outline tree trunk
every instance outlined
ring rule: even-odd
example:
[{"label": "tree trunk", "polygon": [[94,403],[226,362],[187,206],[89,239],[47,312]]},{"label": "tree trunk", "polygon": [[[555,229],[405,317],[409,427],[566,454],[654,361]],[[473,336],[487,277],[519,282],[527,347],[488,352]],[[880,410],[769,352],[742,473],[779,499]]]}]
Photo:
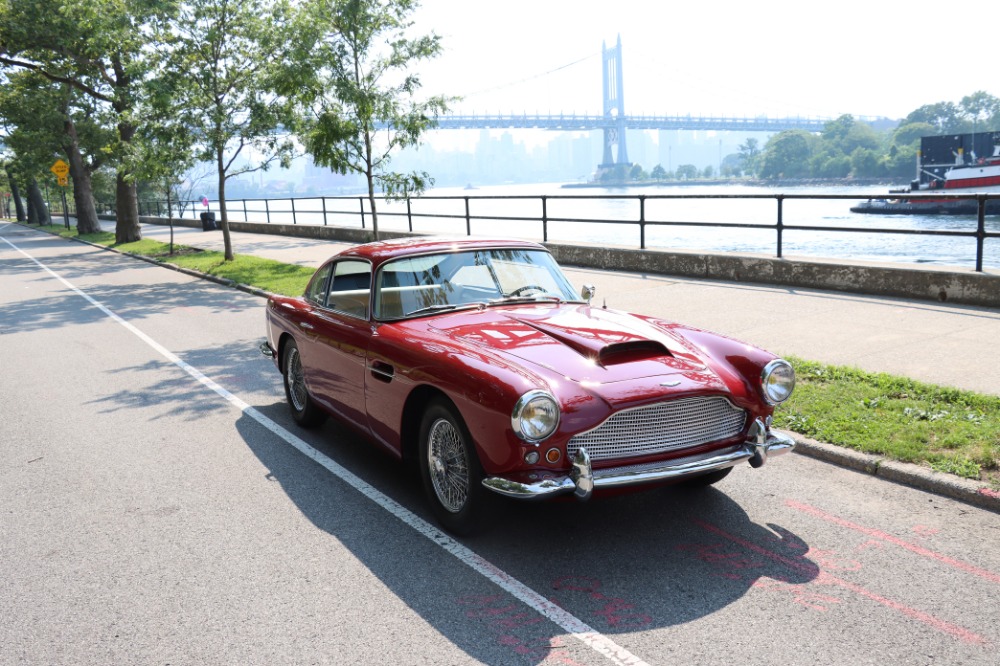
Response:
[{"label": "tree trunk", "polygon": [[[130,178],[131,174],[126,173],[123,168],[119,167],[116,180],[116,244],[120,244],[138,241],[142,238],[139,222],[137,191],[136,183]],[[127,145],[131,142],[135,134],[135,128],[130,122],[120,122],[118,128],[120,140]]]},{"label": "tree trunk", "polygon": [[222,147],[217,150],[217,164],[219,183],[219,192],[220,224],[223,235],[224,245],[224,257],[225,261],[233,261],[234,257],[228,222],[225,191],[226,177],[224,169],[224,157]]},{"label": "tree trunk", "polygon": [[368,190],[368,196],[370,204],[370,211],[372,220],[373,236],[373,241],[379,241],[380,237],[378,225],[378,221],[376,205],[374,193],[374,182],[373,175],[370,165],[366,171]]},{"label": "tree trunk", "polygon": [[73,180],[73,195],[76,209],[77,231],[79,235],[95,233],[101,231],[92,192],[91,174],[80,152],[75,125],[67,116],[64,123],[66,135],[68,139],[65,146],[70,168],[70,174]]},{"label": "tree trunk", "polygon": [[364,136],[365,150],[365,157],[366,175],[373,229],[373,241],[379,241],[380,237],[378,225],[378,219],[374,194],[374,185],[373,162],[371,133],[366,131]]},{"label": "tree trunk", "polygon": [[166,198],[168,223],[170,230],[170,234],[169,255],[174,255],[174,229],[172,207],[173,207],[172,198],[172,187],[170,182],[170,178],[166,178],[166,186],[165,190]]},{"label": "tree trunk", "polygon": [[126,175],[119,170],[116,180],[116,244],[135,242],[142,239],[138,216],[137,191],[135,183],[127,180]]},{"label": "tree trunk", "polygon": [[50,220],[48,210],[41,191],[35,179],[33,179],[29,182],[28,189],[28,223],[43,225],[48,224]]},{"label": "tree trunk", "polygon": [[26,215],[24,205],[17,182],[9,169],[7,169],[7,176],[11,191],[11,195],[14,202],[16,213],[16,218],[18,222],[24,222],[26,219]]}]

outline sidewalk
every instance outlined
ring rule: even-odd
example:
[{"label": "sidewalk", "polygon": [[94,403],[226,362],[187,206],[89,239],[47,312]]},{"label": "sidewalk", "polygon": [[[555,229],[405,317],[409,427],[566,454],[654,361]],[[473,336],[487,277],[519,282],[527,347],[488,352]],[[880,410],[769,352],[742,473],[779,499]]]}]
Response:
[{"label": "sidewalk", "polygon": [[[577,287],[587,282],[598,287],[594,303],[680,321],[737,338],[783,355],[793,355],[830,364],[854,366],[870,371],[901,375],[923,381],[1000,396],[1000,310],[986,308],[765,285],[702,280],[656,275],[581,269],[566,266],[566,273]],[[326,241],[232,232],[233,252],[260,256],[314,267],[349,244]],[[221,231],[206,232],[188,227],[174,227],[175,243],[223,251]],[[156,225],[143,225],[143,237],[169,242],[170,228]],[[102,222],[105,230],[114,231],[114,222]]]}]

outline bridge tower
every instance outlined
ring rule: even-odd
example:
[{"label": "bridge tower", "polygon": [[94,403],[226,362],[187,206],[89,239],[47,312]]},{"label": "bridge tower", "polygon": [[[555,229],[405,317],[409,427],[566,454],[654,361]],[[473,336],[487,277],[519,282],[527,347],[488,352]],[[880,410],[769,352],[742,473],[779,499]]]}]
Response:
[{"label": "bridge tower", "polygon": [[[604,154],[601,169],[611,168],[618,164],[630,165],[627,154],[626,141],[626,119],[623,100],[623,75],[621,38],[619,34],[615,48],[608,49],[602,41],[603,79],[603,110],[605,118],[613,120],[614,126],[604,128]],[[617,157],[612,155],[612,145],[617,146]]]}]

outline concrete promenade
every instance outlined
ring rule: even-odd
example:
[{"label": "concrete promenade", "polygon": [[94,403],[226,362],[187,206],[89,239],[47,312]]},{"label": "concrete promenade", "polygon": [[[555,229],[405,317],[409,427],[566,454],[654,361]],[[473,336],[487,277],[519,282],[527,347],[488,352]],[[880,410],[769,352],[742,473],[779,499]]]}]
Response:
[{"label": "concrete promenade", "polygon": [[[576,287],[588,282],[598,287],[596,301],[612,307],[681,321],[731,336],[784,355],[793,355],[821,362],[901,375],[932,383],[1000,395],[1000,309],[780,286],[704,280],[563,266]],[[269,235],[232,232],[233,251],[314,267],[349,243]],[[190,227],[174,227],[175,243],[222,251],[221,231],[204,232]],[[143,224],[144,238],[169,241],[169,227]],[[105,230],[114,231],[114,222],[102,222]]]}]

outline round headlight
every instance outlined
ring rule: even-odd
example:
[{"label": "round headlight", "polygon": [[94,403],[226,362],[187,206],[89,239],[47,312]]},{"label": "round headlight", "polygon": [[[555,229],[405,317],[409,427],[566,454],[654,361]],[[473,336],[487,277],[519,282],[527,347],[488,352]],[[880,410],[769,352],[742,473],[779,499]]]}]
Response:
[{"label": "round headlight", "polygon": [[526,393],[518,400],[514,408],[511,419],[514,432],[523,440],[534,443],[544,440],[554,432],[559,424],[560,412],[558,404],[554,398],[548,393],[540,390],[534,390]]},{"label": "round headlight", "polygon": [[768,363],[763,370],[761,376],[763,396],[770,405],[777,405],[787,400],[793,392],[795,384],[795,372],[791,365],[783,359],[775,359]]}]

